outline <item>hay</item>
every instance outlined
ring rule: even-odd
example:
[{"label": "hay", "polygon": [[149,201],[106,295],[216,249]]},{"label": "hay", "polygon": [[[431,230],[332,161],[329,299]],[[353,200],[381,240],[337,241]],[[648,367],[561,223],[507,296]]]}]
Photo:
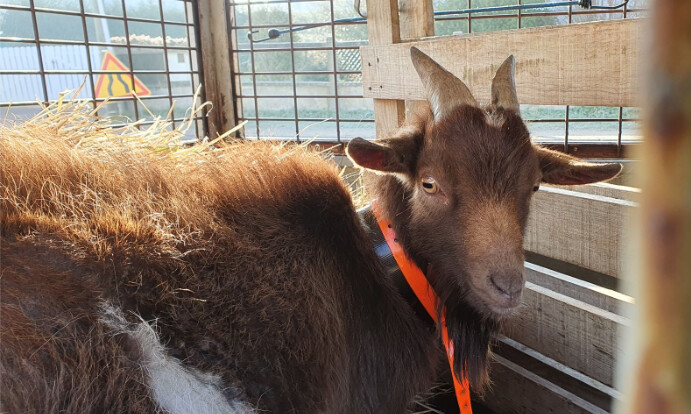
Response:
[{"label": "hay", "polygon": [[[115,117],[100,117],[96,115],[109,101],[104,101],[94,108],[89,100],[78,100],[74,98],[80,93],[81,87],[69,99],[70,91],[63,92],[57,101],[49,104],[39,103],[43,110],[28,120],[18,120],[10,121],[6,118],[0,126],[0,134],[21,139],[25,139],[47,134],[78,146],[86,146],[93,149],[113,147],[114,143],[129,147],[168,153],[186,149],[197,151],[213,146],[217,142],[225,139],[245,125],[245,121],[212,141],[207,137],[203,137],[196,146],[183,145],[183,139],[189,130],[194,127],[194,120],[211,104],[207,102],[188,109],[185,119],[173,128],[172,116],[175,104],[170,109],[165,118],[154,116],[140,99],[138,104],[150,115],[151,124],[145,124],[145,118],[134,122],[126,118],[123,123]],[[193,97],[193,102],[198,102],[200,90],[198,88]],[[184,151],[180,155],[185,156]]]},{"label": "hay", "polygon": [[[0,213],[3,234],[24,237],[40,234],[52,234],[80,254],[106,258],[114,249],[147,251],[151,254],[180,259],[193,251],[211,250],[221,238],[233,236],[219,215],[232,200],[257,198],[256,194],[243,194],[251,189],[262,188],[262,198],[269,200],[285,193],[285,177],[316,175],[326,180],[329,174],[315,162],[315,156],[303,147],[259,141],[245,142],[225,142],[229,132],[213,140],[203,139],[191,146],[180,142],[201,108],[192,109],[186,121],[174,128],[169,120],[155,119],[149,126],[137,121],[118,126],[112,119],[99,118],[89,102],[60,99],[29,120],[0,126]],[[278,163],[282,178],[274,177]]]}]

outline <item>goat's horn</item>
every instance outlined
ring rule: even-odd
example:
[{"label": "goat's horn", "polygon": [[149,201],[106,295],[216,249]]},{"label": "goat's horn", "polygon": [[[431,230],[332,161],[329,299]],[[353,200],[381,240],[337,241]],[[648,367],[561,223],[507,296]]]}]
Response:
[{"label": "goat's horn", "polygon": [[492,104],[497,107],[503,107],[504,109],[513,110],[520,114],[520,107],[517,96],[515,82],[515,59],[513,55],[510,55],[502,64],[497,71],[491,86]]},{"label": "goat's horn", "polygon": [[411,51],[411,58],[414,66],[423,84],[433,111],[435,120],[443,119],[451,111],[462,104],[477,106],[477,103],[467,86],[459,79],[418,49],[412,46]]}]

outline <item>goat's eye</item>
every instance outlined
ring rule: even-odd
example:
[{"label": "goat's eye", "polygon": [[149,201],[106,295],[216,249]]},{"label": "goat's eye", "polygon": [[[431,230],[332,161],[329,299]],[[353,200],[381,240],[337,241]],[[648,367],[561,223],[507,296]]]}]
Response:
[{"label": "goat's eye", "polygon": [[533,192],[537,192],[539,190],[540,186],[539,184],[538,184],[534,186],[532,190]]},{"label": "goat's eye", "polygon": [[430,177],[426,177],[422,179],[422,186],[423,190],[429,194],[433,194],[438,192],[438,186],[434,178]]}]

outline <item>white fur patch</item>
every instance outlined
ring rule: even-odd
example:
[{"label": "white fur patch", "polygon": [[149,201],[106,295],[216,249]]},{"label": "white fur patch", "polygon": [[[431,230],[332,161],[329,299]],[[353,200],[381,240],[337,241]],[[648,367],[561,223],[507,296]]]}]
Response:
[{"label": "white fur patch", "polygon": [[105,302],[101,307],[101,321],[109,327],[131,336],[140,346],[142,368],[148,373],[148,385],[154,399],[161,408],[172,414],[252,414],[256,411],[241,401],[228,401],[221,391],[222,387],[220,379],[217,375],[203,373],[191,368],[183,366],[180,361],[166,354],[165,349],[160,342],[156,333],[150,324],[143,320],[139,323],[133,324],[127,321],[119,308]]}]

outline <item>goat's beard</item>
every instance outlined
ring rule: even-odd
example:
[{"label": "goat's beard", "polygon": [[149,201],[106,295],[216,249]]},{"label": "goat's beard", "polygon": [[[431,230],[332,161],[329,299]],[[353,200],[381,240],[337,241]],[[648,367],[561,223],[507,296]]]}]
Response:
[{"label": "goat's beard", "polygon": [[449,297],[442,301],[445,311],[445,318],[448,335],[453,344],[454,358],[454,372],[457,378],[467,378],[473,390],[480,393],[489,382],[488,367],[491,340],[498,331],[500,325],[498,321],[479,312],[465,301],[462,293],[460,293],[454,297]]},{"label": "goat's beard", "polygon": [[[488,367],[491,341],[500,328],[500,322],[487,313],[480,311],[473,305],[469,286],[464,288],[453,282],[458,280],[456,276],[439,277],[441,274],[430,275],[434,272],[429,266],[427,275],[435,279],[435,285],[443,284],[446,286],[435,286],[435,290],[438,292],[440,301],[438,311],[439,316],[444,312],[448,335],[453,344],[454,358],[453,370],[458,379],[467,378],[473,391],[481,393],[489,382]],[[443,319],[439,317],[438,322]]]}]

